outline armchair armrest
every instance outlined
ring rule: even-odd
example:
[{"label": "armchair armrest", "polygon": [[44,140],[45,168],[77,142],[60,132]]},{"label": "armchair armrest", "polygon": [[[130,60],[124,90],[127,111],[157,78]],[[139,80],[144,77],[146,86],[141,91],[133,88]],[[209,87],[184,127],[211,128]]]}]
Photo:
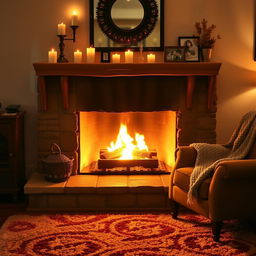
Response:
[{"label": "armchair armrest", "polygon": [[217,221],[227,219],[238,218],[245,218],[255,216],[256,212],[255,196],[256,194],[256,159],[247,159],[245,160],[234,160],[222,161],[217,165],[210,185],[209,192],[208,203],[209,201],[209,215],[212,220]]},{"label": "armchair armrest", "polygon": [[239,179],[240,180],[256,180],[256,159],[247,159],[245,160],[229,160],[220,162],[216,167],[216,172],[224,179],[235,180]]},{"label": "armchair armrest", "polygon": [[187,167],[193,167],[195,164],[197,153],[197,152],[193,147],[187,146],[181,146],[176,149],[175,154],[176,161],[170,176],[169,196],[169,198],[173,199],[173,181],[175,170],[180,168]]},{"label": "armchair armrest", "polygon": [[176,161],[175,163],[174,170],[179,168],[186,167],[193,167],[195,164],[196,160],[197,152],[193,147],[187,146],[182,146],[178,148],[177,148],[175,153],[176,157]]}]

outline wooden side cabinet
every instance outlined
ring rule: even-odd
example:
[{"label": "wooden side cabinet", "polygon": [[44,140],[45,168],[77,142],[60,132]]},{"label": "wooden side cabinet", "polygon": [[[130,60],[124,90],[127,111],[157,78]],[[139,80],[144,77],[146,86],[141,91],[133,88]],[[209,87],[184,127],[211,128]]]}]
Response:
[{"label": "wooden side cabinet", "polygon": [[12,194],[15,200],[17,198],[23,187],[25,182],[25,177],[24,154],[24,112],[18,112],[20,113],[10,114],[6,113],[0,114],[0,194]]}]

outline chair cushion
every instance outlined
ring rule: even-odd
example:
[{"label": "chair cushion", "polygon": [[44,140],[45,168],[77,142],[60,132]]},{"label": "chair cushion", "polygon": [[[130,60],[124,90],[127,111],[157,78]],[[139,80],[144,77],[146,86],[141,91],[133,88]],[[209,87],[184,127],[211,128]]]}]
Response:
[{"label": "chair cushion", "polygon": [[[173,182],[174,182],[174,185],[178,186],[178,187],[187,192],[189,191],[190,177],[191,174],[193,170],[193,167],[188,167],[184,168],[180,168],[175,170]],[[199,198],[203,200],[207,200],[208,198],[209,188],[211,180],[211,178],[208,178],[200,185],[199,190]]]}]

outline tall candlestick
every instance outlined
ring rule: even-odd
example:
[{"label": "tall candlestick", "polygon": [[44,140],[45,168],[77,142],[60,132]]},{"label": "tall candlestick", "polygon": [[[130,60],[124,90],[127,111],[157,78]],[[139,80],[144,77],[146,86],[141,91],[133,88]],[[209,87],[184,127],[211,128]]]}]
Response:
[{"label": "tall candlestick", "polygon": [[66,35],[66,25],[62,23],[60,24],[58,24],[58,35]]},{"label": "tall candlestick", "polygon": [[78,24],[78,15],[76,11],[73,11],[71,18],[71,26],[77,26]]},{"label": "tall candlestick", "polygon": [[155,54],[148,54],[147,57],[147,62],[150,63],[154,63],[155,61]]},{"label": "tall candlestick", "polygon": [[118,53],[112,55],[112,62],[115,63],[120,63],[120,54],[116,54]]},{"label": "tall candlestick", "polygon": [[48,62],[51,63],[57,63],[57,50],[56,52],[53,48],[52,50],[48,52]]},{"label": "tall candlestick", "polygon": [[91,47],[89,48],[87,48],[87,62],[90,63],[94,63],[95,59],[95,48]]},{"label": "tall candlestick", "polygon": [[129,50],[125,52],[125,62],[128,63],[133,63],[133,52]]},{"label": "tall candlestick", "polygon": [[75,52],[74,53],[74,63],[81,63],[82,61],[82,52],[78,50]]}]

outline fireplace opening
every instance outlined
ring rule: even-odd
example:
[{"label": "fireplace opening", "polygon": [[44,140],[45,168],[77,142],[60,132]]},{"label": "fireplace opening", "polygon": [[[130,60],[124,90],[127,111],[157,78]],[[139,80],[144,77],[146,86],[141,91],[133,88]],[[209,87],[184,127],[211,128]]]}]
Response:
[{"label": "fireplace opening", "polygon": [[80,174],[144,174],[148,173],[155,174],[170,172],[174,164],[174,154],[176,146],[176,112],[172,111],[158,111],[154,112],[123,112],[119,113],[113,112],[79,112],[80,166]]}]

